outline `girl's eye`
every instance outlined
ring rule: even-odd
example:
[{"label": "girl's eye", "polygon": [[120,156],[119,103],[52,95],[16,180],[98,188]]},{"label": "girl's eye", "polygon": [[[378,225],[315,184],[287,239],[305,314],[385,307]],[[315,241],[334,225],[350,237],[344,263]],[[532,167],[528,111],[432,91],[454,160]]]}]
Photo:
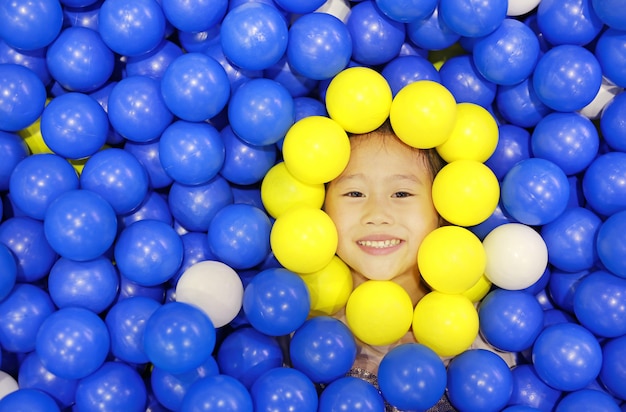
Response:
[{"label": "girl's eye", "polygon": [[399,198],[403,198],[413,196],[408,192],[397,192],[395,193],[394,193],[393,197]]},{"label": "girl's eye", "polygon": [[353,197],[357,198],[359,197],[363,197],[363,193],[356,191],[352,191],[345,193],[344,196],[349,197]]}]

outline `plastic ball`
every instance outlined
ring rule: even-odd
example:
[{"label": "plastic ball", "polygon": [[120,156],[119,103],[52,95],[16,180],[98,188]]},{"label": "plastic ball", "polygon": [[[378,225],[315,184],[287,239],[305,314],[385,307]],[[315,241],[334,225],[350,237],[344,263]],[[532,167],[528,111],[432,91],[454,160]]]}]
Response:
[{"label": "plastic ball", "polygon": [[550,277],[546,291],[550,301],[545,303],[551,308],[557,308],[569,314],[574,314],[574,295],[576,288],[582,278],[590,274],[589,270],[585,270],[577,272],[566,272],[555,270],[553,270]]},{"label": "plastic ball", "polygon": [[226,206],[233,203],[233,192],[227,181],[218,174],[215,178],[203,185],[189,186],[180,184],[175,182],[171,185],[168,197],[168,203],[173,216],[178,223],[184,228],[189,231],[207,232],[211,220],[220,209]]},{"label": "plastic ball", "polygon": [[484,275],[479,278],[479,279],[474,285],[462,293],[462,295],[468,298],[471,302],[476,303],[483,299],[491,290],[492,284],[487,277]]},{"label": "plastic ball", "polygon": [[598,377],[602,364],[602,351],[600,345],[594,335],[582,326],[572,323],[560,323],[545,328],[538,337],[532,349],[532,361],[538,376],[546,383],[556,389],[564,391],[574,391],[582,389]]},{"label": "plastic ball", "polygon": [[11,177],[16,166],[29,155],[29,150],[27,145],[19,135],[0,131],[0,150],[4,155],[2,165],[0,165],[0,190],[5,191],[9,189]]},{"label": "plastic ball", "polygon": [[276,218],[270,233],[270,244],[277,260],[287,269],[297,273],[311,273],[322,269],[330,262],[336,251],[338,242],[338,234],[333,221],[324,211],[310,207],[296,207],[288,210]]},{"label": "plastic ball", "polygon": [[436,147],[445,142],[453,131],[457,116],[457,104],[452,94],[441,84],[428,80],[413,82],[406,86],[397,93],[391,105],[389,116],[392,127],[397,136],[408,145],[424,149]]},{"label": "plastic ball", "polygon": [[437,6],[437,1],[432,0],[428,1],[404,0],[405,1],[382,0],[375,0],[376,5],[385,15],[393,20],[403,23],[409,23],[416,20],[424,19],[431,15]]},{"label": "plastic ball", "polygon": [[499,180],[502,180],[511,168],[520,161],[531,157],[531,134],[524,128],[510,124],[504,124],[499,126],[499,136],[498,143],[493,154],[484,162],[494,173]]},{"label": "plastic ball", "polygon": [[424,296],[417,304],[414,310],[412,324],[412,331],[417,341],[433,350],[440,356],[455,356],[468,349],[478,334],[479,328],[479,321],[478,314],[472,302],[466,296],[459,294],[446,294],[441,292],[433,291]]},{"label": "plastic ball", "polygon": [[534,89],[539,99],[547,106],[557,111],[570,112],[579,110],[591,103],[598,92],[602,82],[602,74],[599,62],[591,52],[581,46],[569,44],[563,44],[552,48],[539,58],[532,79]]},{"label": "plastic ball", "polygon": [[580,410],[587,410],[592,409],[599,412],[621,412],[620,408],[613,398],[608,393],[593,389],[583,389],[566,394],[560,401],[559,401],[554,412],[564,412]]},{"label": "plastic ball", "polygon": [[487,79],[478,71],[471,55],[466,55],[455,56],[448,59],[441,65],[439,72],[441,80],[440,83],[450,91],[458,103],[474,103],[486,108],[490,107],[494,100],[496,95],[497,85]]},{"label": "plastic ball", "polygon": [[321,7],[325,2],[324,0],[275,0],[275,3],[282,9],[288,12],[298,14],[304,14],[311,13],[315,11]]},{"label": "plastic ball", "polygon": [[474,285],[484,273],[486,262],[486,256],[481,241],[467,229],[457,226],[443,226],[429,233],[423,240],[418,250],[417,259],[420,272],[423,278],[432,289],[445,293],[462,293]]},{"label": "plastic ball", "polygon": [[115,268],[109,259],[104,257],[101,257],[84,262],[73,261],[65,258],[60,258],[51,269],[48,279],[48,291],[57,308],[72,306],[83,307],[97,313],[101,313],[112,304],[117,295],[119,284],[119,277]]},{"label": "plastic ball", "polygon": [[381,74],[372,69],[364,67],[349,67],[338,74],[331,80],[326,92],[325,102],[329,116],[349,133],[365,133],[375,130],[387,120],[392,103],[392,93],[388,83]]},{"label": "plastic ball", "polygon": [[57,37],[61,30],[63,23],[63,17],[62,6],[59,1],[51,0],[42,0],[34,1],[20,0],[20,1],[5,3],[0,7],[0,18],[3,22],[0,32],[0,37],[13,47],[25,50],[35,50],[47,46]]},{"label": "plastic ball", "polygon": [[138,1],[122,0],[113,0],[101,5],[98,20],[98,30],[103,40],[111,50],[118,54],[126,56],[137,56],[148,52],[156,48],[165,37],[166,21],[161,5],[156,0],[142,0]]},{"label": "plastic ball", "polygon": [[157,80],[144,76],[132,76],[121,80],[112,88],[108,99],[108,112],[110,123],[114,130],[128,140],[140,143],[148,142],[157,139],[173,120],[173,114],[168,108],[161,93],[161,83]]},{"label": "plastic ball", "polygon": [[315,383],[329,383],[344,376],[351,369],[357,355],[357,345],[351,332],[346,325],[339,320],[331,317],[322,316],[311,318],[296,330],[291,339],[289,346],[289,350],[292,366],[305,374]]},{"label": "plastic ball", "polygon": [[43,48],[30,51],[18,49],[10,46],[4,41],[0,41],[0,63],[5,64],[16,64],[24,66],[33,71],[40,79],[45,86],[49,85],[52,80],[46,61],[46,56],[47,48]]},{"label": "plastic ball", "polygon": [[78,383],[76,393],[75,409],[110,409],[139,412],[144,410],[147,399],[146,387],[142,378],[137,371],[127,364],[119,362],[106,362],[95,372]]},{"label": "plastic ball", "polygon": [[416,55],[400,55],[387,63],[381,71],[381,73],[388,83],[391,88],[393,97],[406,85],[420,80],[431,80],[437,82],[441,82],[441,76],[432,63],[422,56]]},{"label": "plastic ball", "polygon": [[514,85],[529,77],[534,69],[539,57],[540,50],[538,38],[529,27],[520,21],[507,17],[495,31],[486,36],[479,39],[474,46],[472,52],[473,60],[477,69],[487,80],[499,85]]},{"label": "plastic ball", "polygon": [[623,68],[623,63],[626,58],[623,48],[625,38],[624,31],[609,28],[598,37],[595,47],[595,55],[599,62],[604,76],[614,84],[622,88],[626,86],[626,72]]},{"label": "plastic ball", "polygon": [[334,256],[329,264],[318,271],[301,275],[302,279],[305,283],[309,292],[311,304],[310,314],[313,316],[334,315],[345,306],[353,289],[353,281],[350,269],[339,257]]},{"label": "plastic ball", "polygon": [[333,15],[325,13],[312,13],[301,16],[289,28],[289,39],[287,47],[287,57],[289,65],[293,70],[309,79],[320,80],[331,78],[348,66],[352,52],[352,39],[348,28],[343,22]]},{"label": "plastic ball", "polygon": [[612,273],[622,278],[626,278],[626,267],[623,261],[619,258],[622,254],[626,247],[622,234],[626,224],[626,211],[621,211],[612,215],[601,224],[597,234],[596,244],[598,256],[602,264]]},{"label": "plastic ball", "polygon": [[183,51],[179,45],[169,40],[163,40],[157,48],[146,54],[128,57],[125,66],[125,72],[127,77],[137,75],[150,77],[158,80],[162,79],[164,73],[171,63],[183,54]]},{"label": "plastic ball", "polygon": [[44,225],[42,221],[23,216],[9,218],[3,221],[0,225],[0,242],[10,249],[17,265],[17,269],[16,282],[33,282],[41,279],[47,276],[58,256],[46,239],[44,232]]},{"label": "plastic ball", "polygon": [[507,16],[522,16],[527,14],[532,11],[536,8],[540,1],[541,0],[509,0],[507,10]]},{"label": "plastic ball", "polygon": [[128,141],[125,142],[123,147],[126,151],[131,153],[137,159],[147,172],[150,188],[155,189],[161,189],[170,186],[174,180],[165,172],[160,160],[160,141],[157,140],[146,143],[139,143]]},{"label": "plastic ball", "polygon": [[224,55],[238,67],[248,70],[261,70],[266,69],[278,62],[287,49],[288,37],[288,29],[285,19],[275,7],[261,2],[249,2],[230,9],[222,21],[220,31],[220,39]]},{"label": "plastic ball", "polygon": [[37,389],[22,388],[9,394],[0,399],[0,411],[5,412],[24,412],[28,411],[35,412],[49,412],[60,411],[59,407],[53,398],[48,394]]},{"label": "plastic ball", "polygon": [[375,1],[368,0],[360,2],[352,7],[346,25],[352,39],[352,58],[359,63],[369,66],[373,66],[386,63],[398,55],[405,38],[405,25],[386,16],[376,5]]},{"label": "plastic ball", "polygon": [[49,206],[58,196],[68,191],[78,189],[79,183],[76,172],[67,160],[54,154],[40,154],[26,157],[15,166],[9,182],[9,189],[12,201],[25,215],[42,221]]},{"label": "plastic ball", "polygon": [[493,153],[497,147],[499,130],[496,121],[493,117],[486,109],[479,105],[472,103],[458,103],[457,110],[456,122],[451,133],[444,143],[436,147],[437,151],[444,160],[449,163],[458,160],[475,160],[482,163],[486,161]]},{"label": "plastic ball", "polygon": [[142,205],[130,214],[123,216],[121,220],[122,226],[125,227],[137,221],[150,219],[155,220],[159,220],[169,225],[173,225],[173,218],[169,210],[167,203],[167,199],[165,195],[159,192],[154,191],[150,191]]},{"label": "plastic ball", "polygon": [[226,105],[230,96],[230,88],[227,74],[221,65],[214,59],[203,53],[186,53],[175,59],[166,69],[161,80],[161,94],[168,109],[180,119],[192,122],[199,122],[207,120],[217,115]]},{"label": "plastic ball", "polygon": [[42,82],[34,72],[23,66],[15,64],[0,64],[0,131],[14,132],[25,128],[35,121],[42,114],[46,100],[46,91]]},{"label": "plastic ball", "polygon": [[[473,160],[458,160],[444,166],[435,177],[432,187],[433,203],[438,212],[447,221],[458,226],[471,226],[481,223],[491,215],[497,206],[500,194],[500,188],[497,178],[489,168],[479,161]],[[462,209],[459,205],[463,205]]]},{"label": "plastic ball", "polygon": [[620,93],[611,100],[604,108],[600,120],[600,130],[604,141],[614,150],[622,152],[626,151],[626,139],[623,137],[626,132],[626,126],[622,121],[623,117],[626,112],[626,94]]},{"label": "plastic ball", "polygon": [[263,71],[263,76],[268,79],[276,81],[286,89],[293,98],[308,96],[315,90],[319,82],[318,80],[304,76],[293,68],[288,59],[288,58],[286,53],[278,62],[269,68]]},{"label": "plastic ball", "polygon": [[626,337],[623,336],[606,341],[603,347],[602,352],[603,362],[599,377],[600,382],[606,387],[611,394],[621,399],[626,398],[626,390],[622,384],[626,375],[626,369],[624,364],[626,349]]},{"label": "plastic ball", "polygon": [[117,234],[117,220],[115,212],[109,203],[99,195],[89,190],[77,189],[65,192],[56,198],[47,209],[44,219],[44,231],[46,238],[50,245],[60,256],[77,261],[86,261],[94,259],[102,255],[112,246]]},{"label": "plastic ball", "polygon": [[626,334],[626,324],[621,320],[624,319],[623,312],[626,307],[624,300],[626,293],[626,279],[618,277],[604,271],[596,271],[583,278],[578,284],[574,293],[574,312],[579,323],[598,336],[614,338]]},{"label": "plastic ball", "polygon": [[219,261],[201,261],[189,267],[181,276],[176,285],[176,301],[192,304],[202,309],[211,320],[216,328],[222,327],[234,319],[241,309],[243,296],[243,287],[242,282],[237,273],[229,266]]},{"label": "plastic ball", "polygon": [[500,115],[508,122],[514,125],[525,128],[534,126],[546,115],[552,111],[550,107],[542,101],[535,89],[532,78],[524,80],[517,85],[509,86],[499,86],[496,95],[496,107]]},{"label": "plastic ball", "polygon": [[108,48],[97,31],[83,27],[68,27],[62,31],[58,38],[49,46],[46,56],[47,65],[51,76],[66,90],[78,92],[88,92],[96,90],[105,84],[114,72],[115,58],[114,53]]},{"label": "plastic ball", "polygon": [[181,238],[170,225],[158,220],[141,220],[131,224],[120,233],[114,247],[114,253],[116,264],[121,274],[131,280],[141,285],[148,286],[153,286],[163,283],[171,278],[177,271],[182,263],[183,251],[183,246]]},{"label": "plastic ball", "polygon": [[165,16],[168,22],[172,24],[177,29],[184,32],[199,32],[211,29],[221,21],[225,15],[228,7],[228,0],[199,0],[191,2],[182,3],[169,0],[164,0],[161,4]]},{"label": "plastic ball", "polygon": [[300,327],[306,320],[310,307],[310,301],[306,286],[300,277],[294,273],[282,268],[271,268],[262,271],[255,275],[245,289],[243,297],[243,309],[251,325],[257,330],[269,336],[279,336],[291,333]]},{"label": "plastic ball", "polygon": [[426,410],[434,406],[444,394],[447,381],[445,366],[437,354],[425,345],[411,343],[398,346],[386,353],[380,364],[378,374],[378,381],[382,394],[387,402],[400,410]]},{"label": "plastic ball", "polygon": [[0,343],[3,349],[7,351],[25,353],[29,352],[35,349],[35,340],[39,329],[42,324],[55,310],[54,304],[47,293],[35,286],[30,284],[17,284],[10,293],[0,304],[0,318],[1,322],[0,331]]},{"label": "plastic ball", "polygon": [[479,1],[473,0],[469,1],[449,0],[442,0],[439,5],[439,9],[441,17],[447,26],[453,31],[464,37],[480,37],[488,35],[497,29],[505,19],[508,6],[508,2],[501,0]]},{"label": "plastic ball", "polygon": [[429,16],[423,19],[417,19],[411,22],[407,23],[406,28],[408,39],[417,46],[427,50],[435,51],[444,50],[454,45],[462,37],[458,34],[450,29],[440,16],[439,5]]},{"label": "plastic ball", "polygon": [[303,182],[292,175],[287,168],[284,162],[280,162],[270,168],[264,177],[261,184],[261,195],[263,204],[269,215],[276,218],[286,211],[290,208],[299,206],[315,208],[321,208],[324,200],[325,190],[323,183],[309,184]]},{"label": "plastic ball", "polygon": [[0,280],[0,302],[6,298],[11,292],[16,283],[17,273],[17,264],[13,255],[8,247],[1,243],[0,244],[0,272],[4,274]]},{"label": "plastic ball", "polygon": [[4,397],[9,394],[13,392],[18,390],[19,388],[17,381],[8,373],[0,370],[0,396]]},{"label": "plastic ball", "polygon": [[251,327],[243,327],[234,331],[227,336],[220,345],[217,354],[217,360],[221,373],[231,376],[241,381],[246,388],[250,388],[257,378],[267,371],[282,366],[283,362],[283,354],[280,346],[277,340],[273,337],[264,334]]},{"label": "plastic ball", "polygon": [[539,234],[531,227],[518,223],[508,223],[497,227],[488,234],[483,241],[487,259],[485,274],[493,284],[503,289],[516,290],[523,289],[535,283],[542,275],[547,267],[548,259],[548,251],[545,243]]},{"label": "plastic ball", "polygon": [[319,396],[319,411],[348,410],[366,412],[373,412],[383,410],[385,406],[384,401],[378,389],[368,382],[355,377],[347,376],[338,379],[330,383]]},{"label": "plastic ball", "polygon": [[66,307],[58,310],[46,318],[39,329],[35,343],[35,349],[43,365],[54,375],[67,379],[81,379],[91,374],[100,368],[108,355],[110,346],[110,336],[104,321],[94,313],[87,309],[75,307]]},{"label": "plastic ball", "polygon": [[626,175],[626,153],[620,152],[610,152],[601,155],[595,158],[588,167],[584,174],[582,181],[582,188],[584,196],[592,210],[603,216],[609,216],[622,210],[626,209],[626,185],[624,179]]},{"label": "plastic ball", "polygon": [[19,387],[22,389],[36,389],[45,393],[51,396],[61,408],[65,408],[74,403],[76,388],[79,380],[61,378],[51,373],[45,368],[36,352],[32,351],[22,361],[19,367],[18,378]]},{"label": "plastic ball", "polygon": [[536,298],[532,295],[522,291],[497,289],[488,294],[482,301],[479,307],[479,321],[481,334],[488,343],[497,349],[508,352],[520,352],[530,348],[544,326],[544,315],[543,310]]},{"label": "plastic ball", "polygon": [[317,411],[318,403],[318,396],[314,385],[308,377],[296,369],[281,367],[267,371],[259,377],[252,386],[250,391],[256,411],[261,412],[267,412],[277,410],[294,410],[305,412],[313,412]]},{"label": "plastic ball", "polygon": [[276,148],[272,145],[260,146],[250,144],[244,141],[235,134],[230,126],[227,126],[221,130],[220,135],[222,141],[225,149],[225,155],[222,167],[219,172],[225,178],[230,182],[241,185],[250,185],[261,181],[266,175],[269,169],[274,166],[277,156]]},{"label": "plastic ball", "polygon": [[562,394],[562,392],[547,385],[536,373],[532,364],[520,364],[511,369],[513,381],[513,388],[511,396],[509,400],[509,405],[522,405],[539,410],[551,410],[556,405]]},{"label": "plastic ball", "polygon": [[563,271],[576,272],[592,268],[599,258],[596,248],[596,238],[602,221],[597,215],[588,209],[580,207],[573,207],[568,209],[556,219],[541,228],[541,235],[548,249],[548,259],[550,264]]},{"label": "plastic ball", "polygon": [[211,356],[216,342],[216,331],[211,321],[202,310],[190,304],[179,302],[169,302],[156,309],[146,322],[145,326],[143,342],[144,351],[150,361],[157,367],[171,373],[182,373],[190,371],[200,366]]},{"label": "plastic ball", "polygon": [[182,412],[219,411],[247,411],[253,409],[253,403],[251,395],[243,384],[236,379],[230,376],[221,374],[217,374],[200,379],[191,385],[185,395],[179,409]]},{"label": "plastic ball", "polygon": [[539,4],[536,12],[537,20],[537,24],[544,38],[551,44],[555,46],[563,44],[568,44],[584,46],[592,41],[600,32],[604,25],[602,21],[596,13],[592,4],[592,0],[569,0],[565,1],[543,0]]}]

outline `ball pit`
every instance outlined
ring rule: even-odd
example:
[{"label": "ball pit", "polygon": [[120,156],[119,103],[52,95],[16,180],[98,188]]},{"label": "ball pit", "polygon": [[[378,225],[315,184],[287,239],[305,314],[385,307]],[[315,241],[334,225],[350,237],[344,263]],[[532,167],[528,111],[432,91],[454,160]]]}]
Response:
[{"label": "ball pit", "polygon": [[[227,410],[360,410],[383,411],[387,402],[401,410],[428,410],[444,397],[456,410],[624,410],[626,251],[625,59],[626,25],[623,0],[360,0],[102,0],[17,0],[0,5],[0,410]],[[416,260],[430,291],[415,304],[393,280],[355,283],[349,267],[336,255],[338,232],[324,209],[325,185],[341,174],[350,159],[350,135],[371,132],[387,120],[398,137],[411,147],[436,150],[447,164],[433,179],[433,203],[446,225],[425,239]],[[384,349],[376,384],[348,375],[361,344],[392,345],[407,334],[417,340]]]}]

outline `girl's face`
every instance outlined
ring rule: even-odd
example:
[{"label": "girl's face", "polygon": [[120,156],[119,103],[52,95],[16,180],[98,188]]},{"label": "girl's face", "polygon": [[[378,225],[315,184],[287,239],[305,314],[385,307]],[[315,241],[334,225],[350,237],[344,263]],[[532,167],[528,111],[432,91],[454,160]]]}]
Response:
[{"label": "girl's face", "polygon": [[433,178],[427,167],[425,157],[416,150],[405,145],[394,136],[375,134],[352,138],[352,149],[349,163],[341,175],[328,184],[324,209],[334,222],[338,231],[339,239],[337,255],[355,271],[372,280],[389,280],[406,273],[417,273],[417,251],[424,237],[439,226],[439,217],[433,205],[431,191]]}]

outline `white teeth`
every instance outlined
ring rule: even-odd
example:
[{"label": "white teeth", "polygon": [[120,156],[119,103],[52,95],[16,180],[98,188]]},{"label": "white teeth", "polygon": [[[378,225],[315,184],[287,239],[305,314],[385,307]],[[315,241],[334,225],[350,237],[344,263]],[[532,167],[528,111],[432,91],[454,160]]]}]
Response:
[{"label": "white teeth", "polygon": [[393,240],[375,241],[359,241],[358,244],[366,247],[379,248],[385,248],[394,246],[398,245],[401,241],[398,239],[391,239]]}]

